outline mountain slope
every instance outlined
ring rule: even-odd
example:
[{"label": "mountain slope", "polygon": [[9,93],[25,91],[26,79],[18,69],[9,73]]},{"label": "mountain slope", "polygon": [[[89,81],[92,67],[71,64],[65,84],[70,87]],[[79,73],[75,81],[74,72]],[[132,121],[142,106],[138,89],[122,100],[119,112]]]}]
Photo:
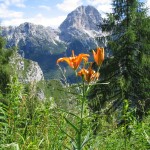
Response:
[{"label": "mountain slope", "polygon": [[68,14],[67,18],[65,20],[60,26],[61,27],[59,27],[61,31],[65,31],[66,29],[69,30],[71,28],[75,28],[79,30],[85,29],[86,30],[93,30],[98,31],[97,25],[100,23],[101,23],[102,19],[100,14],[97,9],[92,6],[79,6],[79,7],[75,9],[75,10]]},{"label": "mountain slope", "polygon": [[53,29],[49,27],[44,27],[40,25],[36,25],[29,23],[24,23],[17,27],[2,27],[2,36],[6,38],[7,42],[7,47],[18,46],[19,51],[24,57],[38,62],[44,74],[45,78],[57,78],[61,75],[56,66],[56,60],[60,57],[69,56],[73,48],[75,50],[75,54],[86,52],[87,53],[91,49],[95,48],[97,44],[95,37],[100,35],[101,33],[97,27],[102,21],[101,15],[99,13],[94,7],[90,6],[81,6],[71,12],[60,26],[59,29]]},{"label": "mountain slope", "polygon": [[[24,57],[29,57],[31,54],[36,53],[46,53],[51,54],[60,52],[62,51],[57,50],[58,45],[63,45],[63,44],[59,39],[59,31],[53,29],[49,27],[44,27],[40,25],[35,25],[31,23],[28,23],[26,22],[17,27],[2,27],[2,36],[6,37],[8,45],[6,46],[10,47],[14,46],[18,46],[19,49],[24,51],[27,56]],[[65,49],[64,50],[65,52]]]},{"label": "mountain slope", "polygon": [[99,25],[102,21],[102,19],[100,14],[97,9],[96,9],[92,6],[81,6],[79,7],[70,13],[69,13],[67,17],[64,21],[60,26],[59,28],[61,32],[60,33],[60,39],[64,41],[68,44],[68,49],[70,52],[73,48],[74,49],[79,53],[82,51],[85,52],[89,51],[88,50],[96,47],[96,44],[95,37],[100,35],[101,33],[96,25]]}]

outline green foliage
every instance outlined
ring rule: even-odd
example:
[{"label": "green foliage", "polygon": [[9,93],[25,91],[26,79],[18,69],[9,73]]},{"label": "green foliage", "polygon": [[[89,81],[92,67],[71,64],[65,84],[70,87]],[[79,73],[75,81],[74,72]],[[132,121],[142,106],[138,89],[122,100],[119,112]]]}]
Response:
[{"label": "green foliage", "polygon": [[4,39],[1,37],[0,38],[0,54],[2,51],[2,49],[5,45],[6,44]]},{"label": "green foliage", "polygon": [[4,94],[5,94],[7,90],[6,91],[7,87],[8,82],[9,84],[10,78],[10,74],[13,73],[9,64],[9,59],[13,52],[13,49],[9,50],[11,49],[6,49],[4,48],[5,44],[5,42],[3,38],[1,36],[0,38],[0,91]]},{"label": "green foliage", "polygon": [[[74,84],[69,86],[65,81],[66,85],[63,85],[59,80],[42,81],[35,84],[34,82],[25,85],[20,83],[16,75],[10,76],[12,72],[8,63],[9,59],[11,55],[10,51],[3,48],[4,44],[3,40],[0,39],[0,95],[0,150],[12,150],[64,150],[71,149],[82,150],[125,150],[138,150],[136,149],[147,150],[150,146],[150,127],[149,99],[149,76],[147,72],[149,71],[149,58],[148,60],[149,48],[148,40],[149,32],[149,18],[145,16],[144,12],[134,13],[137,10],[135,6],[138,4],[134,0],[130,1],[130,5],[124,5],[126,1],[118,0],[120,1],[115,1],[114,6],[117,6],[115,10],[115,15],[111,14],[107,23],[112,23],[107,26],[107,30],[112,30],[113,35],[109,39],[107,48],[112,50],[113,57],[105,60],[105,64],[101,69],[101,80],[97,85],[87,88],[83,81],[83,86]],[[45,98],[42,102],[37,98],[37,91],[41,90],[44,90]],[[141,112],[143,116],[143,120],[139,123],[135,116],[135,110]],[[27,68],[30,62],[26,61],[24,66]],[[86,101],[86,97],[90,99],[90,102]],[[106,83],[110,84],[101,84],[101,82]],[[137,109],[132,108],[136,105]],[[124,15],[123,19],[120,15]],[[113,111],[115,113],[109,113]]]},{"label": "green foliage", "polygon": [[[61,150],[68,149],[89,150],[87,149],[99,150],[99,148],[104,149],[120,149],[124,148],[129,149],[137,149],[137,146],[146,150],[149,145],[149,122],[143,123],[144,127],[137,123],[132,116],[129,109],[128,104],[126,100],[122,112],[122,119],[126,121],[122,126],[117,128],[117,122],[114,116],[110,116],[109,122],[107,122],[106,117],[98,114],[94,114],[89,110],[88,103],[85,98],[85,89],[89,90],[83,82],[83,95],[80,95],[81,93],[80,85],[68,85],[64,86],[59,80],[42,81],[36,84],[33,82],[25,86],[19,82],[16,76],[10,78],[10,82],[7,88],[8,88],[7,95],[0,95],[0,149],[4,150],[11,149],[35,149],[39,150],[42,149],[51,150],[55,149]],[[44,101],[37,100],[37,91],[41,89],[44,91],[46,96]],[[124,87],[124,81],[120,77],[120,82],[117,83]],[[130,136],[130,140],[128,140],[129,131],[133,133]],[[97,134],[94,133],[96,127]]]},{"label": "green foliage", "polygon": [[[128,99],[130,102],[130,107],[137,107],[137,113],[141,119],[142,113],[138,101],[140,100],[144,103],[146,103],[145,108],[145,112],[149,110],[150,106],[148,101],[149,97],[150,84],[149,76],[146,72],[150,72],[150,65],[148,61],[149,55],[149,51],[150,47],[148,39],[150,38],[150,18],[146,14],[146,9],[144,9],[143,4],[135,0],[127,1],[119,0],[113,0],[113,12],[107,16],[110,18],[104,20],[104,24],[102,26],[102,30],[110,33],[110,35],[105,37],[108,41],[107,45],[105,49],[112,53],[112,57],[106,58],[104,63],[100,71],[101,73],[101,82],[107,82],[110,84],[105,86],[97,85],[93,88],[89,94],[89,98],[94,98],[99,102],[94,102],[94,99],[91,104],[91,108],[95,111],[104,111],[108,114],[113,112],[119,109],[122,104],[124,99]],[[97,103],[97,106],[94,105]]]},{"label": "green foliage", "polygon": [[[49,100],[42,102],[36,100],[34,93],[34,86],[31,84],[28,93],[24,94],[22,85],[17,81],[17,78],[12,78],[11,83],[9,85],[10,91],[6,97],[0,96],[0,149],[4,150],[11,149],[35,149],[39,150],[42,149],[46,149],[50,150],[57,149],[61,150],[68,149],[65,147],[75,146],[75,143],[69,138],[72,137],[76,137],[77,135],[74,129],[78,131],[76,126],[80,125],[76,119],[75,119],[78,114],[77,111],[75,115],[64,110],[55,108],[51,108],[51,104]],[[86,119],[86,116],[84,116],[83,132],[82,135],[83,144],[86,143],[83,150],[93,149],[91,150],[108,150],[116,150],[125,149],[132,150],[141,149],[145,150],[149,148],[150,144],[150,114],[140,123],[137,122],[133,116],[133,120],[131,122],[129,116],[132,118],[132,113],[129,114],[128,103],[129,102],[125,101],[122,111],[125,120],[127,118],[129,128],[132,133],[129,140],[126,141],[126,147],[124,144],[125,137],[124,133],[125,133],[124,129],[126,128],[127,122],[120,127],[117,127],[117,123],[114,116],[109,116],[109,122],[107,121],[107,117],[103,115],[97,115],[93,116],[91,112],[90,115],[91,119]],[[91,121],[96,117],[98,117],[97,121],[99,128],[97,135],[93,135],[91,139],[92,131],[89,130],[90,126],[95,123]],[[88,112],[88,106],[83,109]],[[84,134],[87,132],[88,130],[88,134]],[[69,148],[73,150],[73,147]],[[66,134],[69,134],[69,137]],[[76,105],[73,106],[76,107]]]},{"label": "green foliage", "polygon": [[77,103],[75,94],[77,93],[75,88],[72,86],[73,87],[68,87],[62,84],[62,82],[58,80],[44,80],[46,81],[41,81],[36,84],[36,90],[37,92],[42,90],[43,91],[45,95],[45,99],[47,99],[53,106],[57,108],[57,107],[62,108],[68,110],[72,109],[73,111],[74,109],[74,104]]}]

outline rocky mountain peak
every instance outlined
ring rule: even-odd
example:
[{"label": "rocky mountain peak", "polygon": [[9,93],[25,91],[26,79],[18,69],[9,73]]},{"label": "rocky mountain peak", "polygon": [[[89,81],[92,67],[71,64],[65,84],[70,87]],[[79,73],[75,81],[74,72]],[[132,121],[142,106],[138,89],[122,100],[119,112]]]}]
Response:
[{"label": "rocky mountain peak", "polygon": [[96,8],[92,6],[88,5],[89,6],[80,6],[70,13],[68,15],[64,22],[61,24],[59,28],[63,31],[64,30],[72,28],[81,29],[90,30],[94,30],[98,31],[97,25],[102,21],[101,15],[100,14]]},{"label": "rocky mountain peak", "polygon": [[54,52],[56,48],[53,48],[58,45],[56,44],[61,44],[61,42],[59,39],[59,30],[52,29],[51,27],[45,27],[41,25],[36,25],[32,23],[26,22],[25,22],[16,27],[10,27],[12,26],[7,27],[3,27],[2,32],[2,36],[6,38],[8,45],[7,43],[7,47],[18,46],[19,49],[25,49],[24,51],[28,52],[28,53],[32,51],[32,52],[38,49],[41,51],[44,51],[50,53],[54,53]]},{"label": "rocky mountain peak", "polygon": [[26,22],[21,24],[20,24],[17,29],[18,32],[23,33],[34,35],[32,34],[36,35],[34,34],[49,34],[55,31],[51,28],[49,27],[47,27],[47,28],[41,25],[36,25],[32,23]]},{"label": "rocky mountain peak", "polygon": [[[56,60],[61,57],[70,56],[73,49],[76,55],[80,53],[88,53],[90,49],[94,49],[97,45],[97,42],[95,38],[102,35],[101,30],[98,29],[97,25],[102,23],[102,19],[100,14],[97,9],[92,6],[80,6],[70,13],[62,24],[61,24],[59,29],[53,29],[50,27],[45,27],[41,25],[36,25],[32,23],[26,22],[18,26],[14,27],[11,26],[2,28],[2,36],[6,39],[7,43],[7,47],[17,46],[21,55],[25,58],[30,59],[34,61],[37,61],[39,65],[43,71],[45,78],[55,78],[57,73],[59,75],[59,71],[56,65]],[[33,72],[37,72],[38,68]],[[37,78],[41,78],[40,74]],[[33,66],[37,66],[34,63]]]}]

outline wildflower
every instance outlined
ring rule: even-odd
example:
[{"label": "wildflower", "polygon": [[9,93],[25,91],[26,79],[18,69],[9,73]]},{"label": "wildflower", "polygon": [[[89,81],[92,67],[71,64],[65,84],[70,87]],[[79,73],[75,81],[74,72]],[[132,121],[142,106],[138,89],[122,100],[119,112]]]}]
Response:
[{"label": "wildflower", "polygon": [[104,60],[104,48],[99,48],[98,46],[96,53],[93,49],[93,53],[94,59],[97,65],[100,66]]},{"label": "wildflower", "polygon": [[100,74],[97,72],[96,72],[92,69],[92,65],[87,69],[84,68],[82,69],[78,72],[78,76],[82,76],[86,82],[91,83],[89,82],[94,81],[98,79]]},{"label": "wildflower", "polygon": [[71,68],[75,70],[78,69],[79,66],[82,60],[84,60],[86,63],[88,60],[89,54],[80,54],[77,56],[74,55],[74,51],[72,49],[72,57],[67,57],[59,58],[57,61],[57,65],[59,62],[63,62],[64,61],[68,63]]}]

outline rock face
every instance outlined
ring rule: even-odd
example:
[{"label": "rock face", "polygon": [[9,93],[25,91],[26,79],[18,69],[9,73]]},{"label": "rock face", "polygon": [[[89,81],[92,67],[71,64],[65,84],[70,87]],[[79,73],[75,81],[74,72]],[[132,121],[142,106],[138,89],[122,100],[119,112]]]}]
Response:
[{"label": "rock face", "polygon": [[[55,78],[58,71],[56,65],[56,60],[61,57],[70,56],[72,49],[75,50],[75,54],[81,53],[88,53],[90,49],[94,49],[97,45],[97,40],[96,42],[95,37],[102,35],[101,30],[98,29],[97,25],[101,24],[102,20],[101,16],[95,8],[91,6],[81,6],[71,12],[60,26],[59,29],[53,29],[49,27],[44,27],[40,25],[36,25],[29,23],[24,23],[17,27],[2,27],[2,36],[6,38],[7,42],[7,47],[17,46],[20,54],[22,53],[25,58],[38,62],[44,73],[45,78]],[[31,65],[36,66],[35,62]],[[31,75],[33,71],[29,71]],[[41,77],[36,77],[39,78]]]},{"label": "rock face", "polygon": [[95,48],[97,43],[95,39],[95,37],[100,35],[101,33],[99,30],[97,25],[99,25],[102,21],[101,15],[100,14],[97,9],[96,9],[92,6],[81,6],[79,7],[69,14],[68,15],[64,22],[61,24],[59,28],[61,32],[60,33],[60,39],[64,41],[68,44],[68,50],[71,54],[71,50],[74,49],[79,53],[82,51],[82,52],[86,52],[90,49],[91,49]]},{"label": "rock face", "polygon": [[11,56],[10,63],[13,66],[11,67],[16,67],[17,72],[19,79],[20,82],[26,83],[30,83],[32,82],[37,83],[39,81],[44,80],[44,76],[42,71],[40,67],[37,62],[31,61],[32,60],[27,60],[23,58],[17,53],[16,52],[12,58]]},{"label": "rock face", "polygon": [[59,27],[61,31],[66,31],[67,28],[67,30],[74,28],[80,30],[93,30],[98,31],[97,25],[99,25],[102,21],[101,15],[100,14],[97,9],[96,9],[92,6],[81,6],[79,7],[72,12],[68,14],[67,18],[65,20],[60,26],[61,27]]},{"label": "rock face", "polygon": [[43,91],[44,90],[40,90],[38,91],[36,96],[37,96],[39,100],[44,100],[45,99],[45,95]]},{"label": "rock face", "polygon": [[31,61],[30,60],[30,65],[28,67],[27,74],[26,72],[26,77],[24,81],[27,82],[37,82],[43,80],[44,80],[43,72],[42,71],[40,67],[37,62]]},{"label": "rock face", "polygon": [[24,51],[25,55],[26,59],[27,58],[33,55],[46,53],[44,54],[50,54],[57,53],[58,49],[57,51],[58,45],[63,47],[62,48],[65,52],[64,47],[65,44],[61,41],[59,39],[59,31],[57,30],[55,30],[49,27],[44,27],[40,25],[35,25],[31,23],[28,23],[26,22],[17,27],[2,27],[2,36],[6,37],[7,41],[7,47],[18,46],[19,49]]}]

